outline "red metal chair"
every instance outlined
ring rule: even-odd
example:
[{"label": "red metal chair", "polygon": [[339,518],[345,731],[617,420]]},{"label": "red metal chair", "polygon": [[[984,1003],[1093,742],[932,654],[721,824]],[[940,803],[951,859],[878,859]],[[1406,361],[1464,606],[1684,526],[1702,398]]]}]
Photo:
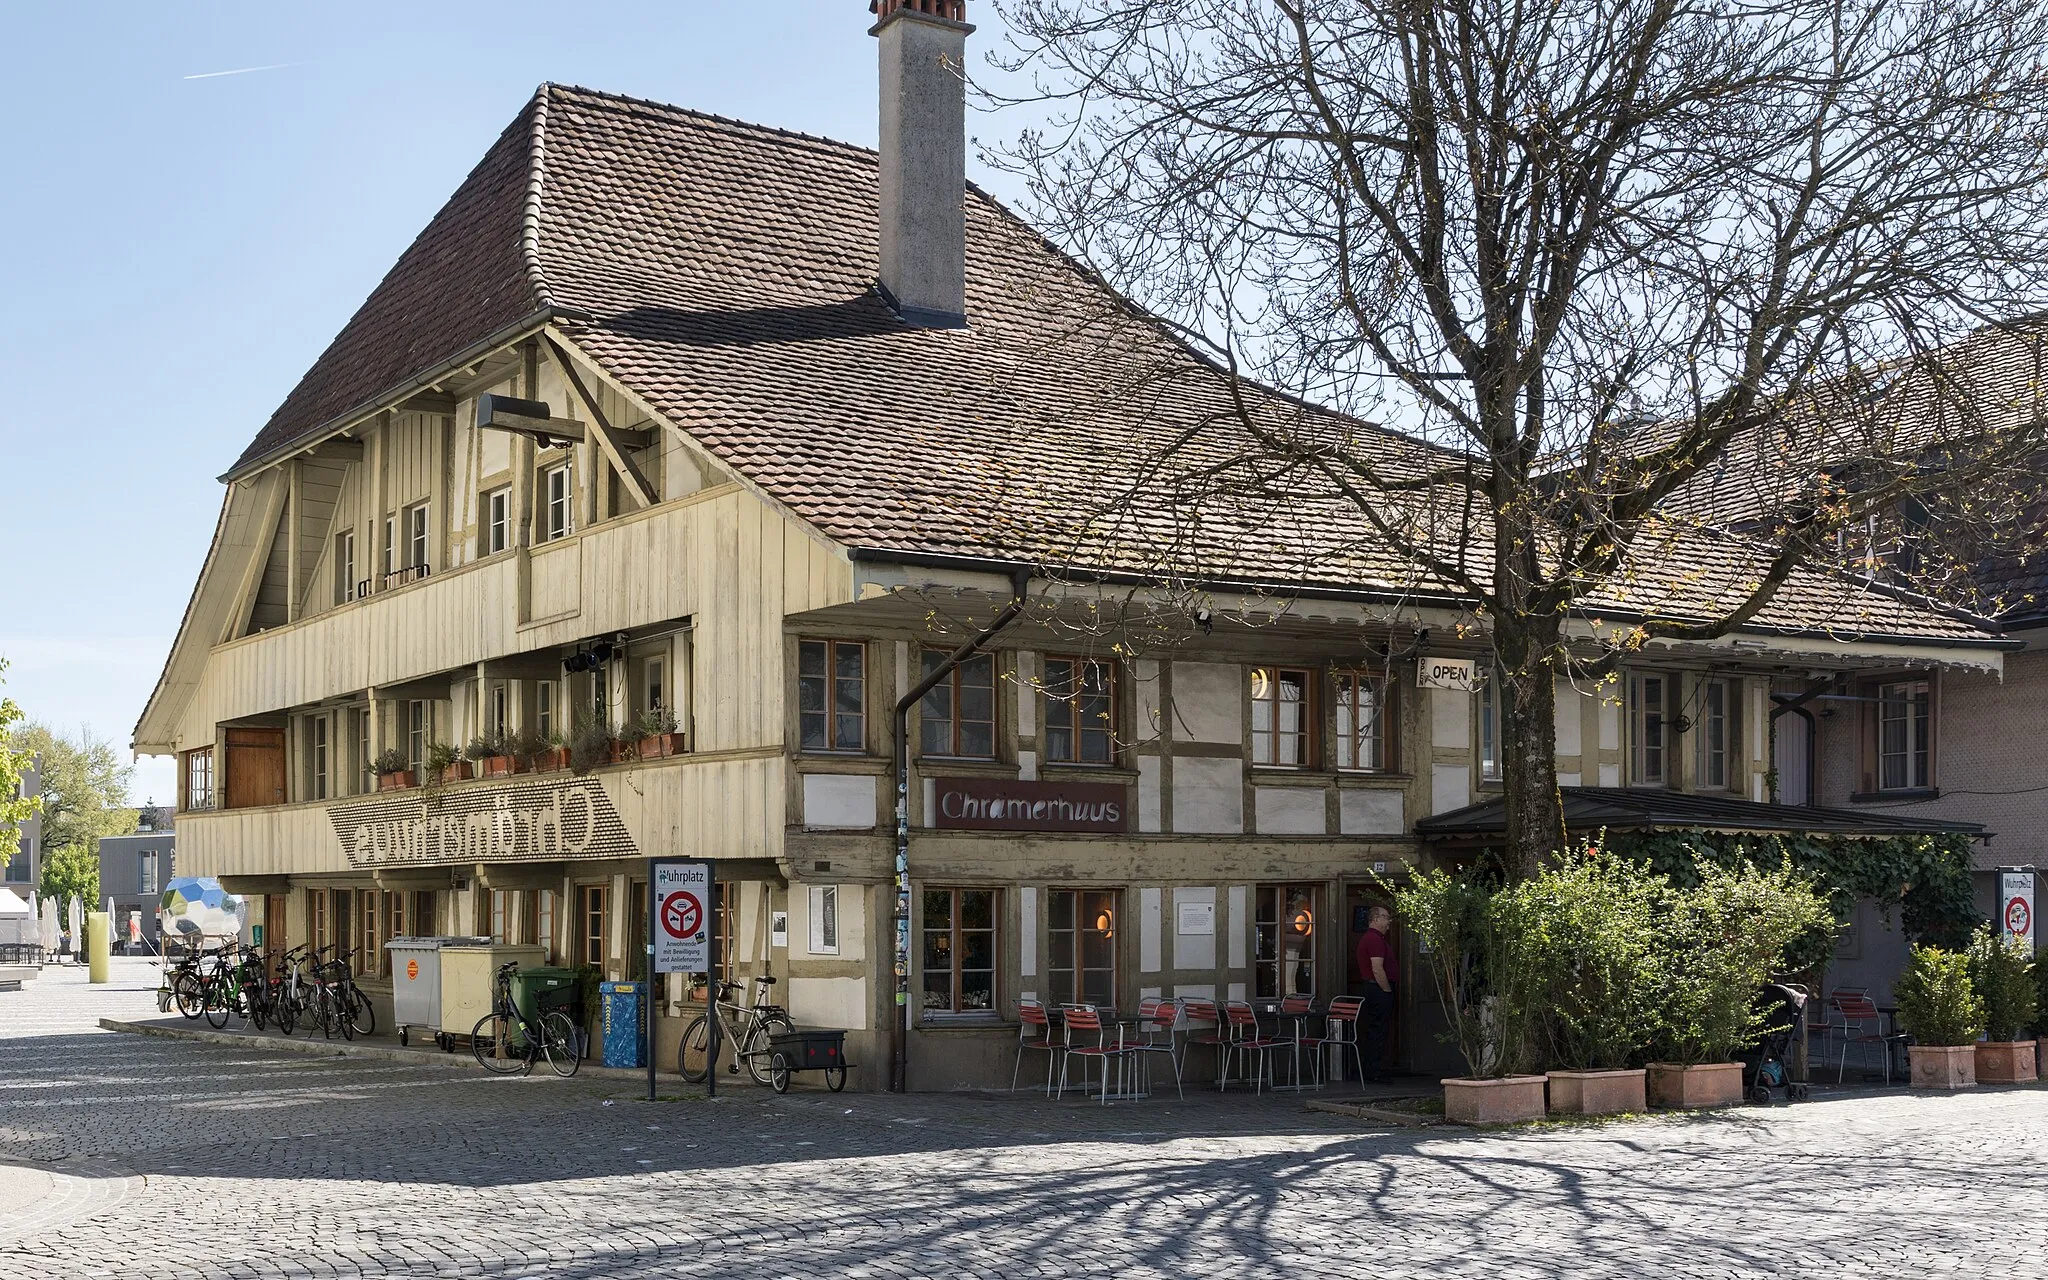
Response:
[{"label": "red metal chair", "polygon": [[[1187,1025],[1184,1043],[1186,1049],[1197,1047],[1213,1048],[1217,1055],[1216,1078],[1221,1079],[1231,1035],[1214,1000],[1187,998],[1180,1001],[1183,1020]],[[1207,1029],[1198,1030],[1193,1026],[1197,1023],[1207,1023]]]},{"label": "red metal chair", "polygon": [[1019,1002],[1020,1031],[1016,1064],[1013,1073],[1012,1093],[1016,1090],[1023,1057],[1027,1051],[1042,1051],[1048,1054],[1047,1075],[1044,1089],[1049,1096],[1052,1092],[1055,1062],[1060,1058],[1064,1045],[1054,1034],[1048,1012],[1039,1001],[1026,999]]},{"label": "red metal chair", "polygon": [[1310,1076],[1319,1090],[1322,1084],[1321,1051],[1326,1041],[1324,1036],[1308,1034],[1308,1021],[1316,1015],[1312,997],[1299,995],[1283,997],[1279,1012],[1281,1018],[1289,1022],[1290,1032],[1287,1038],[1292,1045],[1293,1079],[1296,1086],[1302,1083],[1301,1064],[1304,1049],[1308,1053]]},{"label": "red metal chair", "polygon": [[1841,1049],[1838,1061],[1838,1084],[1845,1074],[1847,1052],[1851,1044],[1878,1047],[1883,1059],[1885,1083],[1891,1083],[1891,1037],[1885,1034],[1882,1014],[1868,994],[1862,990],[1845,988],[1833,991],[1829,1002],[1840,1017]]},{"label": "red metal chair", "polygon": [[[1122,1079],[1132,1063],[1134,1051],[1131,1046],[1113,1038],[1114,1032],[1104,1027],[1100,1014],[1092,1006],[1068,1006],[1063,1012],[1065,1042],[1061,1058],[1059,1093],[1063,1096],[1067,1081],[1067,1066],[1076,1057],[1082,1058],[1084,1066],[1083,1088],[1085,1093],[1087,1064],[1091,1060],[1100,1064],[1100,1099],[1105,1105],[1109,1097],[1109,1073],[1112,1065],[1116,1066]],[[1076,1044],[1077,1034],[1082,1035],[1094,1034],[1094,1044]],[[1129,1093],[1127,1084],[1118,1092]]]},{"label": "red metal chair", "polygon": [[1274,1050],[1288,1046],[1290,1042],[1283,1038],[1268,1036],[1260,1026],[1253,1005],[1243,1001],[1229,1001],[1224,1004],[1225,1021],[1230,1034],[1225,1044],[1222,1070],[1219,1077],[1219,1090],[1227,1087],[1230,1075],[1230,1062],[1235,1059],[1241,1062],[1251,1061],[1254,1069],[1248,1074],[1257,1092],[1261,1092],[1271,1076],[1271,1055]]},{"label": "red metal chair", "polygon": [[1180,1062],[1180,1051],[1175,1039],[1181,1009],[1176,1001],[1163,999],[1148,999],[1142,1003],[1139,1021],[1133,1029],[1136,1038],[1125,1041],[1125,1045],[1137,1056],[1136,1061],[1144,1070],[1142,1088],[1149,1092],[1149,1064],[1151,1056],[1165,1054],[1174,1071],[1177,1093],[1185,1098]]},{"label": "red metal chair", "polygon": [[1363,1001],[1361,997],[1346,996],[1332,999],[1325,1013],[1324,1042],[1338,1047],[1338,1074],[1341,1080],[1341,1061],[1345,1050],[1349,1051],[1358,1069],[1359,1078],[1362,1082],[1367,1076],[1363,1066],[1359,1032],[1361,1023]]}]

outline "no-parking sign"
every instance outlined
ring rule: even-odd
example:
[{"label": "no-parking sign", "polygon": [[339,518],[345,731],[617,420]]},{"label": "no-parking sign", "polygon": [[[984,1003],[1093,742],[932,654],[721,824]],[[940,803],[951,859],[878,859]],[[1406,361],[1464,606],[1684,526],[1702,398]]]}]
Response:
[{"label": "no-parking sign", "polygon": [[712,894],[710,867],[704,862],[654,862],[652,875],[654,916],[653,941],[653,970],[657,973],[703,974],[709,971],[709,931],[711,926]]},{"label": "no-parking sign", "polygon": [[2005,937],[2022,943],[2031,956],[2034,949],[2035,874],[2031,869],[2002,869],[2000,873],[2000,926]]}]

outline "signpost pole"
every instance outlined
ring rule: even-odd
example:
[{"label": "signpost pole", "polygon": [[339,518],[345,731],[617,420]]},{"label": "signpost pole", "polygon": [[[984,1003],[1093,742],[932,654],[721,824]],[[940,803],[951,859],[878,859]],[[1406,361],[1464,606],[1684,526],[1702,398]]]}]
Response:
[{"label": "signpost pole", "polygon": [[705,910],[709,918],[705,923],[708,944],[706,973],[707,1047],[707,1098],[716,1099],[721,1038],[721,1025],[717,1010],[718,986],[717,975],[721,958],[718,925],[720,910],[720,891],[718,886],[716,860],[709,860],[706,864],[708,869]]},{"label": "signpost pole", "polygon": [[648,915],[646,922],[646,959],[645,970],[646,987],[644,994],[647,1071],[647,1100],[652,1103],[657,1097],[655,1039],[655,1018],[654,1001],[658,980],[655,970],[655,948],[659,925],[660,898],[655,859],[649,857],[646,874],[646,899]]}]

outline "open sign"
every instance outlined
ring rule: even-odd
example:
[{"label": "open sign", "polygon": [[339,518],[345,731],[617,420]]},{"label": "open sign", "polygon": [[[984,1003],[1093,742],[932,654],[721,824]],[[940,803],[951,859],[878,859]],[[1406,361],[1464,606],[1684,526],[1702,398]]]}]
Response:
[{"label": "open sign", "polygon": [[1460,658],[1437,656],[1423,656],[1418,663],[1418,686],[1424,688],[1454,690],[1470,692],[1477,690],[1482,683],[1477,660],[1472,658]]}]

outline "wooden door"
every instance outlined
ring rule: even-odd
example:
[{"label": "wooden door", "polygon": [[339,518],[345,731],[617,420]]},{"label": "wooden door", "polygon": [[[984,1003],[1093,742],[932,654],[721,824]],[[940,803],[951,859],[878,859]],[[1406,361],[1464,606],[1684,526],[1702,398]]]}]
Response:
[{"label": "wooden door", "polygon": [[226,731],[225,807],[231,809],[282,804],[286,802],[284,729],[278,728],[231,728]]}]

